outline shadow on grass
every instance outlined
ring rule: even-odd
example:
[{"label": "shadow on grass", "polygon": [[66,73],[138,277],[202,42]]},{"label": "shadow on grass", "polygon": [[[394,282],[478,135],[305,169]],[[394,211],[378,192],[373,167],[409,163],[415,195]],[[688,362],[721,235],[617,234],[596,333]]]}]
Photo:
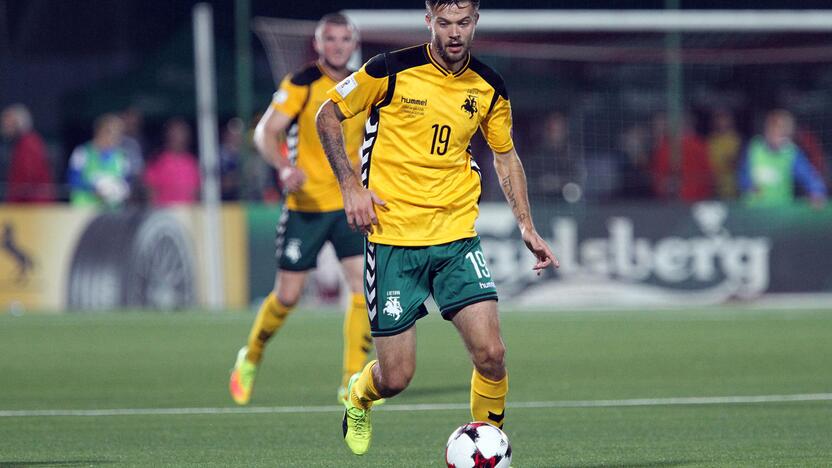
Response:
[{"label": "shadow on grass", "polygon": [[51,461],[0,461],[0,468],[8,468],[41,467],[47,467],[58,466],[62,467],[81,466],[112,464],[114,462],[107,460],[55,460]]}]

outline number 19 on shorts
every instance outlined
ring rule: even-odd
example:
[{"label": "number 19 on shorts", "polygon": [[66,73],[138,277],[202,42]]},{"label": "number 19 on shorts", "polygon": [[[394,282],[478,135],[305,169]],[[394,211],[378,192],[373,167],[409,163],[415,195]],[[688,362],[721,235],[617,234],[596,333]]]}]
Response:
[{"label": "number 19 on shorts", "polygon": [[469,252],[465,255],[466,259],[470,262],[473,267],[474,271],[479,279],[490,278],[490,272],[487,267],[485,259],[483,253],[479,250]]}]

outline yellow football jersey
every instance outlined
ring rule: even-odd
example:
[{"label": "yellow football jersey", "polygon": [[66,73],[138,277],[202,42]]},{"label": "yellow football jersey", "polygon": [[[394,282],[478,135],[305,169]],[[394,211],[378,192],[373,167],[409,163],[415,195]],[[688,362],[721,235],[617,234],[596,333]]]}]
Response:
[{"label": "yellow football jersey", "polygon": [[351,118],[369,110],[365,131],[365,141],[361,150],[363,183],[386,202],[386,206],[375,208],[380,222],[368,239],[375,243],[403,246],[436,245],[474,236],[481,185],[480,173],[471,155],[470,140],[479,128],[493,151],[503,153],[512,149],[510,102],[503,81],[497,72],[470,55],[460,71],[453,73],[443,68],[431,55],[428,44],[375,56],[358,70],[327,93],[346,117]]},{"label": "yellow football jersey", "polygon": [[[271,103],[273,109],[294,119],[287,130],[287,143],[290,161],[305,173],[306,180],[299,190],[288,194],[286,204],[290,210],[308,212],[323,212],[344,209],[339,186],[321,146],[316,128],[315,119],[319,107],[327,98],[326,94],[337,82],[325,73],[316,62],[304,68],[297,73],[284,78]],[[347,154],[356,168],[359,160],[359,150],[363,136],[363,122],[358,119],[354,121],[346,121],[342,124]]]}]

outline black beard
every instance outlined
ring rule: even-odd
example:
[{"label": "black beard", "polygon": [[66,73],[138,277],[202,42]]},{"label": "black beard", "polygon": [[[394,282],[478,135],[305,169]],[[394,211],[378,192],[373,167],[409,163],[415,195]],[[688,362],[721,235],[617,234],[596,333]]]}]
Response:
[{"label": "black beard", "polygon": [[440,42],[438,43],[436,48],[438,53],[443,60],[447,65],[451,65],[459,62],[463,60],[466,56],[467,48],[463,47],[463,52],[462,56],[458,59],[452,59],[447,53],[444,45]]}]

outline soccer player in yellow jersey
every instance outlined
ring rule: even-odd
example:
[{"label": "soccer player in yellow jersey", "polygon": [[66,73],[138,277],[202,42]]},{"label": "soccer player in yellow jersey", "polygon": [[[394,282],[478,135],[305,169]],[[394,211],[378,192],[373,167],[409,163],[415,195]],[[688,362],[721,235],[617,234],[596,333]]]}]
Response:
[{"label": "soccer player in yellow jersey", "polygon": [[[505,195],[513,211],[525,244],[537,260],[532,269],[539,271],[557,263],[552,251],[535,229],[530,212],[524,172],[511,138],[511,109],[502,77],[469,53],[478,17],[478,0],[426,0],[426,21],[431,33],[430,43],[376,56],[336,86],[317,114],[318,135],[341,188],[349,224],[367,235],[365,250],[365,294],[378,358],[349,380],[349,401],[343,420],[344,441],[356,455],[367,452],[371,438],[370,411],[375,400],[394,396],[406,388],[415,372],[416,321],[428,313],[423,302],[432,294],[444,318],[456,326],[473,361],[470,401],[473,419],[502,426],[508,382],[496,303],[497,294],[474,227],[480,193],[480,175],[469,149],[470,140],[479,128],[493,151],[495,168]],[[344,148],[340,123],[369,110],[362,150],[361,180],[356,176]]]},{"label": "soccer player in yellow jersey", "polygon": [[[271,103],[255,130],[254,140],[262,156],[277,168],[287,196],[282,216],[277,231],[277,251],[278,269],[273,290],[262,304],[250,333],[247,345],[239,351],[229,384],[231,395],[237,404],[247,404],[250,399],[256,373],[267,341],[283,324],[286,317],[300,298],[307,272],[316,266],[317,256],[326,240],[333,244],[352,292],[344,322],[344,348],[343,373],[339,399],[344,401],[348,378],[363,367],[372,344],[362,288],[363,237],[348,227],[338,185],[320,145],[315,127],[315,115],[319,107],[326,99],[326,92],[350,73],[346,66],[357,45],[357,29],[343,14],[331,14],[323,17],[316,28],[314,43],[319,59],[283,80]],[[357,119],[343,125],[349,164],[357,168],[364,124]],[[290,152],[289,161],[278,156],[277,135],[285,131]]]}]

